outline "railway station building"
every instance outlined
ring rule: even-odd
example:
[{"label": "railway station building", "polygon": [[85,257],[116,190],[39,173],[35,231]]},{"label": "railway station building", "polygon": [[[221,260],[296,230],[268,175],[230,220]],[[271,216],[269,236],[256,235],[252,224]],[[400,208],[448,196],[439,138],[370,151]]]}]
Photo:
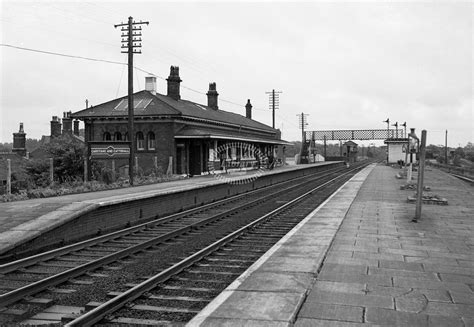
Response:
[{"label": "railway station building", "polygon": [[[210,83],[207,95],[207,105],[200,104],[182,99],[180,95],[180,82],[179,67],[171,66],[167,84],[167,95],[157,93],[156,76],[146,76],[145,90],[134,93],[134,131],[133,144],[135,151],[135,166],[143,172],[158,171],[164,173],[198,175],[220,171],[229,167],[238,167],[242,169],[251,169],[261,164],[262,158],[275,154],[277,147],[288,143],[281,140],[281,131],[252,119],[252,105],[248,99],[243,115],[221,110],[218,103],[218,94],[215,83]],[[124,96],[71,114],[71,118],[83,121],[85,128],[85,139],[89,149],[89,157],[94,161],[93,149],[102,148],[102,156],[97,159],[102,160],[111,168],[109,162],[114,161],[113,166],[117,173],[126,176],[128,169],[128,156],[120,156],[119,151],[113,150],[128,148],[128,97]]]}]

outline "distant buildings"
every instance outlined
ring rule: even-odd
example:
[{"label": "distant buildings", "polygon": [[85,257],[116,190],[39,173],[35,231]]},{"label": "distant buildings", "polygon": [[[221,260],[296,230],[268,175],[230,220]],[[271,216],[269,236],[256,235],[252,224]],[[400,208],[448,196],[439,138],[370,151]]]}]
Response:
[{"label": "distant buildings", "polygon": [[68,135],[75,140],[80,142],[84,142],[83,130],[79,130],[79,120],[73,120],[71,116],[72,112],[68,111],[69,112],[63,112],[63,116],[62,120],[57,116],[52,116],[52,120],[50,122],[50,135],[43,135],[40,141],[41,146],[35,149],[28,154],[30,158],[38,159],[42,159],[51,157],[51,154],[45,151],[43,146],[49,143],[56,138],[62,135]]},{"label": "distant buildings", "polygon": [[11,177],[13,181],[22,181],[26,179],[26,175],[24,170],[24,166],[27,160],[26,141],[26,134],[24,131],[24,127],[22,122],[19,126],[19,131],[13,134],[13,146],[11,152],[0,152],[0,184],[2,187],[0,191],[0,194],[4,193],[4,187],[7,183],[8,175],[8,160],[10,161]]}]

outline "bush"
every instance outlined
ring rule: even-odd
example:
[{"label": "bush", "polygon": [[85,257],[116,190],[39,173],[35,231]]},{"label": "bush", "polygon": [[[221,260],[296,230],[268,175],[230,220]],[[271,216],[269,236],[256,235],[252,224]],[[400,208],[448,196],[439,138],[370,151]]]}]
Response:
[{"label": "bush", "polygon": [[[119,177],[115,182],[107,181],[111,174],[112,173],[110,169],[103,169],[103,181],[98,181],[84,182],[80,179],[69,178],[69,180],[61,183],[57,182],[50,185],[42,186],[38,187],[35,183],[29,183],[27,190],[19,190],[18,193],[8,195],[0,195],[0,202],[8,202],[15,201],[38,198],[42,198],[72,194],[100,191],[121,188],[130,186],[128,178]],[[173,177],[161,176],[156,176],[152,173],[149,175],[136,176],[135,185],[144,185],[158,183],[173,179]],[[174,179],[181,179],[181,177],[175,176]]]},{"label": "bush", "polygon": [[[53,158],[53,179],[61,183],[81,179],[84,171],[84,163],[85,145],[68,134],[52,139],[51,142],[43,146],[43,150]],[[29,182],[40,187],[47,187],[50,183],[50,163],[49,159],[31,159],[26,166],[26,171],[29,177]]]}]

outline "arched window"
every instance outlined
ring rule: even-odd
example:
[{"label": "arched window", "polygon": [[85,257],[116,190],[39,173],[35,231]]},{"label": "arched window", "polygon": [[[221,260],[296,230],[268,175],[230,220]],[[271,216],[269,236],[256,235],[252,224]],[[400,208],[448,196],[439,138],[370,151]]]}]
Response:
[{"label": "arched window", "polygon": [[115,132],[114,137],[115,141],[120,141],[122,140],[122,136],[120,132]]},{"label": "arched window", "polygon": [[124,137],[124,141],[129,141],[128,132],[126,132]]},{"label": "arched window", "polygon": [[104,132],[103,137],[103,141],[111,141],[111,134],[108,132]]},{"label": "arched window", "polygon": [[148,146],[148,150],[155,150],[156,146],[155,138],[155,134],[153,132],[149,132],[147,136]]},{"label": "arched window", "polygon": [[142,132],[137,132],[136,134],[137,150],[144,150],[145,148],[144,136]]}]

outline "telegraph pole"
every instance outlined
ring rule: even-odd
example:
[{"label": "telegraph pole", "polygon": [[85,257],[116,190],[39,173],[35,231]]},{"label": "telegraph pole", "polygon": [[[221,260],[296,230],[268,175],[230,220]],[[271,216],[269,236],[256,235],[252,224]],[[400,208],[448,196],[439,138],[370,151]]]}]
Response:
[{"label": "telegraph pole", "polygon": [[114,25],[115,28],[121,26],[122,38],[122,44],[121,48],[126,50],[122,50],[122,53],[128,53],[128,131],[130,148],[129,167],[129,175],[130,185],[134,185],[134,159],[135,155],[134,132],[134,112],[133,89],[133,54],[141,54],[141,32],[142,28],[140,25],[144,24],[148,25],[150,22],[134,22],[131,16],[128,19],[128,23],[123,23]]},{"label": "telegraph pole", "polygon": [[302,141],[300,153],[300,164],[304,153],[304,147],[306,143],[306,137],[305,132],[304,130],[306,125],[308,125],[306,120],[306,116],[308,116],[308,114],[304,114],[303,111],[301,114],[297,114],[297,115],[299,118],[299,126],[302,131]]},{"label": "telegraph pole", "polygon": [[283,93],[280,91],[275,91],[274,89],[270,92],[266,92],[266,94],[270,94],[269,98],[269,102],[270,108],[272,111],[272,127],[275,128],[275,109],[278,109],[279,105],[279,94]]},{"label": "telegraph pole", "polygon": [[297,115],[299,118],[299,126],[302,131],[302,141],[304,142],[306,138],[305,137],[305,132],[304,130],[306,125],[308,125],[306,117],[310,114],[306,114],[302,113],[301,114],[297,114]]}]

